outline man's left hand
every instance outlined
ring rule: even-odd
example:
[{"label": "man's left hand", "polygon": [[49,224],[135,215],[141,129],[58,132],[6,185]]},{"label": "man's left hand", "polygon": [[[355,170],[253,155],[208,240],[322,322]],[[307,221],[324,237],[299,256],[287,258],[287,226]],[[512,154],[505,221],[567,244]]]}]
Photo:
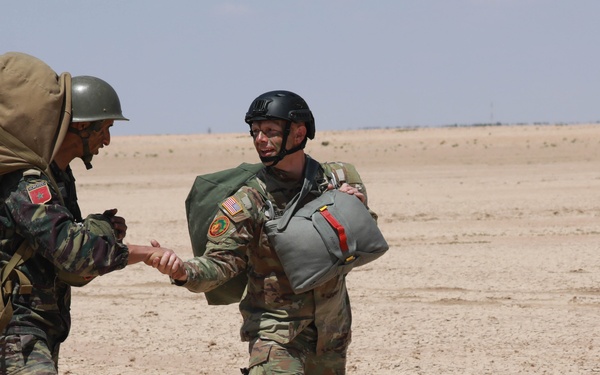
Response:
[{"label": "man's left hand", "polygon": [[345,193],[356,196],[361,202],[365,203],[366,198],[364,194],[362,193],[356,188],[346,183],[343,183],[341,187],[338,190]]},{"label": "man's left hand", "polygon": [[127,227],[126,222],[124,218],[119,216],[115,216],[118,210],[116,208],[104,211],[103,215],[110,219],[115,235],[115,236],[118,241],[122,241],[126,235]]}]

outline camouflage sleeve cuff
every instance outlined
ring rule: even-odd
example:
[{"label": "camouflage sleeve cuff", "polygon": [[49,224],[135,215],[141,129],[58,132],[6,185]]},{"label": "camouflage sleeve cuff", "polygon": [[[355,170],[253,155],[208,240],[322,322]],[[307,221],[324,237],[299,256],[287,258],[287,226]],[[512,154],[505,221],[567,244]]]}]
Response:
[{"label": "camouflage sleeve cuff", "polygon": [[184,286],[187,282],[187,280],[185,281],[176,280],[171,277],[170,278],[171,284],[173,285],[180,286]]},{"label": "camouflage sleeve cuff", "polygon": [[130,254],[127,245],[126,245],[122,243],[118,243],[114,246],[121,251],[121,253],[118,257],[117,263],[118,262],[120,261],[119,266],[117,269],[122,269],[126,267],[128,265],[129,255]]},{"label": "camouflage sleeve cuff", "polygon": [[188,266],[185,262],[184,265],[186,272],[187,276],[188,276],[186,280],[184,281],[177,280],[170,277],[170,280],[172,285],[181,286],[185,286],[190,280],[190,271]]}]

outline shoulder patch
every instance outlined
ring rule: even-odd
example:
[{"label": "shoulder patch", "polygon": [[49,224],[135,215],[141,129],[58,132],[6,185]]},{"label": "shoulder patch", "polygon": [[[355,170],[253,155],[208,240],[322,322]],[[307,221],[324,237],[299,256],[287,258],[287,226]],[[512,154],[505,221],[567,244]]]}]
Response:
[{"label": "shoulder patch", "polygon": [[215,218],[209,227],[209,231],[208,233],[209,237],[214,238],[219,237],[226,233],[229,228],[230,224],[230,219],[226,216],[222,215]]},{"label": "shoulder patch", "polygon": [[362,184],[362,180],[358,172],[353,164],[341,162],[327,162],[322,164],[326,174],[333,180],[334,185],[337,183],[340,187],[343,183],[347,183],[351,185]]},{"label": "shoulder patch", "polygon": [[338,168],[331,171],[337,175],[337,177],[338,181],[341,183],[345,182],[347,179],[343,168]]},{"label": "shoulder patch", "polygon": [[37,204],[43,204],[51,200],[52,196],[48,184],[44,181],[40,181],[33,184],[27,185],[27,191],[30,199],[32,203]]},{"label": "shoulder patch", "polygon": [[232,220],[233,222],[238,223],[245,220],[251,216],[246,205],[248,198],[246,194],[240,193],[236,193],[236,195],[230,197],[221,202],[219,206],[222,212]]},{"label": "shoulder patch", "polygon": [[231,215],[229,216],[234,216],[238,213],[242,211],[243,209],[240,203],[236,198],[235,196],[231,196],[221,203],[221,206]]}]

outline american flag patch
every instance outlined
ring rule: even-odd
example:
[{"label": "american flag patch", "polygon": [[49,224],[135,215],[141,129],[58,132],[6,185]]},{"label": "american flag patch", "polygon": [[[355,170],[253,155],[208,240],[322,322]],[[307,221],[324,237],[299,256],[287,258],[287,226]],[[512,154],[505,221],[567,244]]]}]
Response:
[{"label": "american flag patch", "polygon": [[234,196],[228,198],[221,204],[232,217],[241,211],[242,211],[242,208],[240,204]]}]

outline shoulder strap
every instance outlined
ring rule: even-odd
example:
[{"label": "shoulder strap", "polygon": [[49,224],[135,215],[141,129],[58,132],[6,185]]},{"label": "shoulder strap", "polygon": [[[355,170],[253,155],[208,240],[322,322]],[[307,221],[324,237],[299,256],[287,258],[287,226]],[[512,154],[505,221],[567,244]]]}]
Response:
[{"label": "shoulder strap", "polygon": [[31,282],[24,273],[17,268],[26,261],[33,255],[33,250],[25,239],[21,244],[8,263],[4,265],[0,271],[1,291],[2,292],[0,318],[0,332],[2,332],[11,320],[13,314],[12,301],[11,301],[13,285],[13,279],[17,276],[20,286],[18,294],[30,294],[32,291],[32,286]]},{"label": "shoulder strap", "polygon": [[305,176],[302,188],[300,192],[289,202],[284,213],[277,226],[278,231],[283,231],[296,211],[297,204],[302,201],[310,191],[319,168],[320,164],[313,159],[309,157],[307,159],[307,163],[305,171]]}]

